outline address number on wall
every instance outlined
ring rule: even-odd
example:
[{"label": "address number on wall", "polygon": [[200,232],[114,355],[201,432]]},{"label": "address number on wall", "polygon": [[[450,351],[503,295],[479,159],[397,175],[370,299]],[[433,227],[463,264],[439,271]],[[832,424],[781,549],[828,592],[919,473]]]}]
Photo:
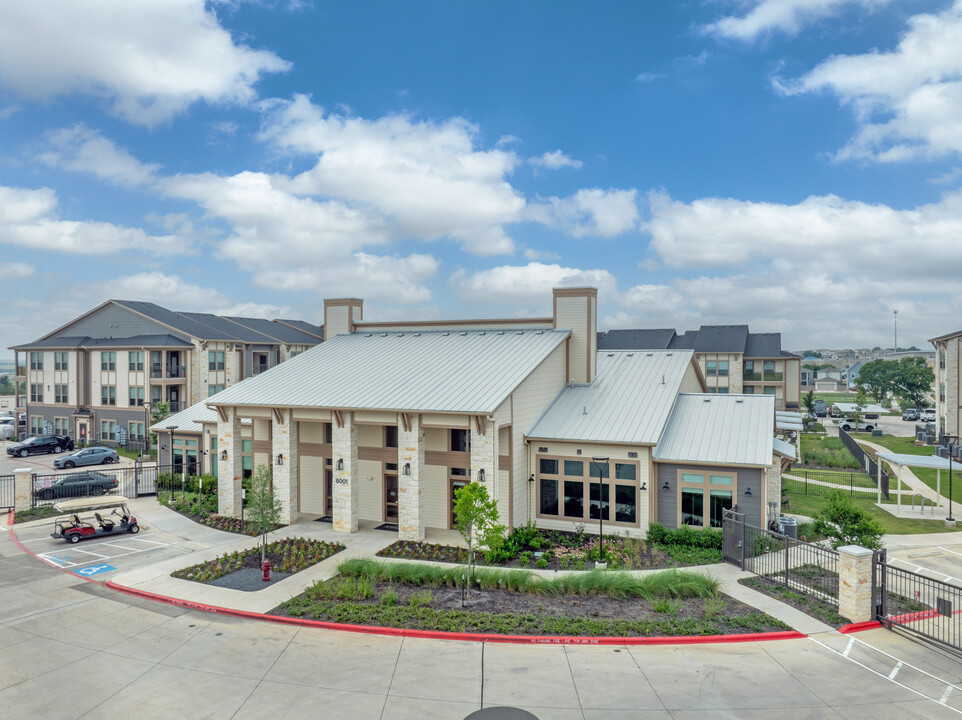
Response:
[{"label": "address number on wall", "polygon": [[349,479],[347,478],[338,478],[334,480],[336,484],[340,484],[345,485],[349,484]]}]

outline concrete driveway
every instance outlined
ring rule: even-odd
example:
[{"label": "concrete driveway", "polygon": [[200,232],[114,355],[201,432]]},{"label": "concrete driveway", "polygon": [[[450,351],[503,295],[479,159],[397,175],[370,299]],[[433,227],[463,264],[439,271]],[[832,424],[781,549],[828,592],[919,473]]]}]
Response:
[{"label": "concrete driveway", "polygon": [[[887,677],[891,669],[866,650],[842,656],[847,637],[827,632],[810,639],[713,645],[631,646],[533,646],[397,638],[286,626],[214,615],[132,598],[48,566],[21,552],[4,529],[0,540],[0,717],[19,718],[279,718],[462,718],[479,708],[503,705],[525,708],[539,718],[679,718],[957,718],[962,691],[943,705]],[[929,667],[957,678],[962,665],[940,666],[936,657]]]}]

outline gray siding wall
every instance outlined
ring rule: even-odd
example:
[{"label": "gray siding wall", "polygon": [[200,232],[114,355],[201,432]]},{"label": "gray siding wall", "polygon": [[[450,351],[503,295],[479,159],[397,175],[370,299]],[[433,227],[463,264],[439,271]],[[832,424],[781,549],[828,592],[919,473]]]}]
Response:
[{"label": "gray siding wall", "polygon": [[[669,528],[677,527],[678,492],[678,472],[709,473],[730,473],[734,471],[737,476],[738,495],[734,499],[737,511],[745,514],[745,519],[748,524],[760,527],[762,520],[761,505],[762,489],[762,470],[755,468],[733,468],[722,466],[691,466],[656,463],[657,479],[657,522]],[[671,490],[664,490],[663,486],[667,480]],[[745,491],[750,488],[753,495],[745,496]]]},{"label": "gray siding wall", "polygon": [[123,338],[140,335],[159,334],[167,334],[171,332],[168,328],[116,305],[109,305],[98,312],[65,329],[60,335],[67,336],[89,336],[93,338],[106,338],[110,337]]}]

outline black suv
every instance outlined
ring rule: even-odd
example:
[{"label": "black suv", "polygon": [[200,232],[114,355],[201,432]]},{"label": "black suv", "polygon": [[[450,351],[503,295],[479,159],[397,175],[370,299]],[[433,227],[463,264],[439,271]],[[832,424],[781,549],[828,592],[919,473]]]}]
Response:
[{"label": "black suv", "polygon": [[31,454],[50,453],[59,453],[65,450],[74,450],[74,445],[73,440],[67,436],[53,435],[48,436],[37,436],[29,437],[21,443],[10,446],[6,450],[7,454],[13,456],[26,457]]},{"label": "black suv", "polygon": [[118,484],[117,478],[96,472],[81,472],[69,474],[45,477],[35,481],[34,494],[37,498],[48,500],[59,498],[75,498],[91,496],[100,496],[117,488]]}]

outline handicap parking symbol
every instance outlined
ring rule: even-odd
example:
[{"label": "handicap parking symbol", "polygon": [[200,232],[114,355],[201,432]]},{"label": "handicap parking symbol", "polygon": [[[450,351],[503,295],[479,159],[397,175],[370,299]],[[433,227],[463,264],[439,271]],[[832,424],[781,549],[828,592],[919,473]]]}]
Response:
[{"label": "handicap parking symbol", "polygon": [[83,576],[91,576],[103,572],[111,571],[116,569],[114,566],[103,564],[101,565],[96,565],[78,569],[73,571],[77,574]]}]

